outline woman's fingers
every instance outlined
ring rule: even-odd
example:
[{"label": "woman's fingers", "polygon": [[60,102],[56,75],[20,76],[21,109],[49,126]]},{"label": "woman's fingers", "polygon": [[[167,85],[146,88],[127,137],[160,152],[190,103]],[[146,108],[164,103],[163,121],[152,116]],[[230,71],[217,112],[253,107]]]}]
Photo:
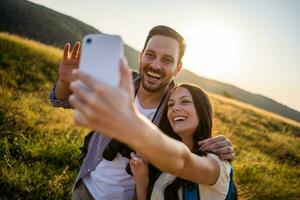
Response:
[{"label": "woman's fingers", "polygon": [[134,96],[134,92],[132,78],[132,74],[128,66],[126,58],[124,58],[120,60],[120,88],[127,92],[132,98],[132,100]]},{"label": "woman's fingers", "polygon": [[139,163],[133,159],[129,159],[131,160],[128,162],[130,162],[130,166],[137,166]]},{"label": "woman's fingers", "polygon": [[103,95],[106,93],[107,93],[109,86],[105,85],[102,84],[98,81],[92,76],[84,72],[77,70],[79,69],[74,69],[72,72],[73,76],[74,74],[75,79],[81,80],[83,84],[92,91],[98,94]]},{"label": "woman's fingers", "polygon": [[[76,69],[72,71],[72,75],[73,74],[76,81],[71,82],[70,88],[73,92],[73,96],[70,97],[70,102],[76,110],[78,110],[85,118],[88,122],[90,128],[97,130],[106,134],[111,137],[117,136],[116,133],[112,132],[112,128],[118,129],[125,119],[133,116],[134,111],[130,105],[133,105],[133,102],[128,93],[132,90],[133,92],[131,73],[128,68],[126,63],[120,63],[120,73],[122,78],[119,87],[113,87],[103,84],[102,84],[89,74],[83,72]],[[111,124],[110,121],[114,121],[116,123]],[[86,122],[81,119],[81,123]],[[136,158],[135,157],[135,162],[138,162]]]},{"label": "woman's fingers", "polygon": [[86,104],[84,108],[83,109],[91,110],[95,112],[98,112],[98,116],[103,115],[110,111],[112,111],[113,108],[108,106],[107,102],[104,100],[103,96],[100,96],[89,88],[84,85],[79,81],[77,80],[78,81],[73,81],[70,86],[70,87],[73,92],[73,94]]},{"label": "woman's fingers", "polygon": [[[92,106],[99,107],[97,100],[101,100],[104,106],[105,103],[105,106],[101,108],[101,110],[105,109],[106,110],[110,109],[112,113],[117,112],[123,112],[120,110],[127,110],[127,106],[133,102],[133,97],[130,99],[128,99],[128,95],[126,90],[125,92],[123,88],[117,88],[102,84],[93,77],[92,76],[81,71],[74,69],[76,70],[73,70],[74,77],[79,80],[87,87],[89,91],[89,95],[93,96],[90,98],[82,96],[79,94],[82,99],[89,102]],[[131,90],[130,79],[129,81],[130,73],[125,70],[124,71],[125,76],[122,82],[123,86],[128,88],[126,89]],[[74,87],[74,83],[71,84],[71,89],[73,90],[72,88],[76,89],[76,87]],[[120,102],[122,102],[123,106],[120,105]],[[124,81],[125,78],[129,80]],[[81,95],[85,95],[87,94],[83,94]]]},{"label": "woman's fingers", "polygon": [[91,109],[91,107],[87,106],[87,104],[79,98],[76,94],[72,94],[69,98],[69,101],[72,106],[77,110],[75,111],[79,111],[81,115],[83,115],[85,119],[85,120],[92,119],[94,116],[94,110]]},{"label": "woman's fingers", "polygon": [[79,125],[80,126],[87,127],[89,125],[88,121],[84,115],[77,110],[75,112],[74,119],[75,123]]}]

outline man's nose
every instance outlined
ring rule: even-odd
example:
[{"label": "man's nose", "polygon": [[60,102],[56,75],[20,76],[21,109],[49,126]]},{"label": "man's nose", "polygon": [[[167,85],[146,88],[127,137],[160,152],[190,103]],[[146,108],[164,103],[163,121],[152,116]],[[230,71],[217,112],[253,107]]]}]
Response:
[{"label": "man's nose", "polygon": [[158,58],[154,60],[152,64],[152,67],[155,69],[161,69],[161,67],[160,60]]}]

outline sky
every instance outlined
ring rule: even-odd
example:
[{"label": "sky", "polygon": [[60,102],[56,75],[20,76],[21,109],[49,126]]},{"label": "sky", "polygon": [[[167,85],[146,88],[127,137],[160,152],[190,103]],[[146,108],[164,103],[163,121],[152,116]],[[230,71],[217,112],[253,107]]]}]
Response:
[{"label": "sky", "polygon": [[183,1],[175,0],[154,0],[150,1],[140,0],[83,0],[29,0],[75,18],[88,24],[105,33],[121,35],[125,42],[136,49],[141,50],[149,30],[154,26],[162,24],[170,26],[183,35],[187,43],[187,49],[183,61],[184,68],[188,69],[202,76],[234,85],[253,93],[264,95],[299,111],[300,109],[300,1],[296,0],[187,0]]}]

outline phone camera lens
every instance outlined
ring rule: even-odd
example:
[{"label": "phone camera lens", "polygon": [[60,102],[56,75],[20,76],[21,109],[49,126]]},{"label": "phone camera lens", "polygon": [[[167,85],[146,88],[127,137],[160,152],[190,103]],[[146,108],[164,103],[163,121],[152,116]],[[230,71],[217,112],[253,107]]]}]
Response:
[{"label": "phone camera lens", "polygon": [[90,39],[89,37],[86,41],[86,43],[90,44],[92,41],[91,37]]}]

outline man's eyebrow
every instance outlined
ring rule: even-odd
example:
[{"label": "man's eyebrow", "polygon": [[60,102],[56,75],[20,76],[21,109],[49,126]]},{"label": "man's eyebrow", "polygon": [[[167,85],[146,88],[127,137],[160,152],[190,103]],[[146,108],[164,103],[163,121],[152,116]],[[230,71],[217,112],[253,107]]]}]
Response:
[{"label": "man's eyebrow", "polygon": [[176,59],[172,56],[168,54],[164,54],[163,57],[167,57],[173,59],[173,60]]},{"label": "man's eyebrow", "polygon": [[144,52],[150,52],[154,53],[156,51],[149,49]]}]

